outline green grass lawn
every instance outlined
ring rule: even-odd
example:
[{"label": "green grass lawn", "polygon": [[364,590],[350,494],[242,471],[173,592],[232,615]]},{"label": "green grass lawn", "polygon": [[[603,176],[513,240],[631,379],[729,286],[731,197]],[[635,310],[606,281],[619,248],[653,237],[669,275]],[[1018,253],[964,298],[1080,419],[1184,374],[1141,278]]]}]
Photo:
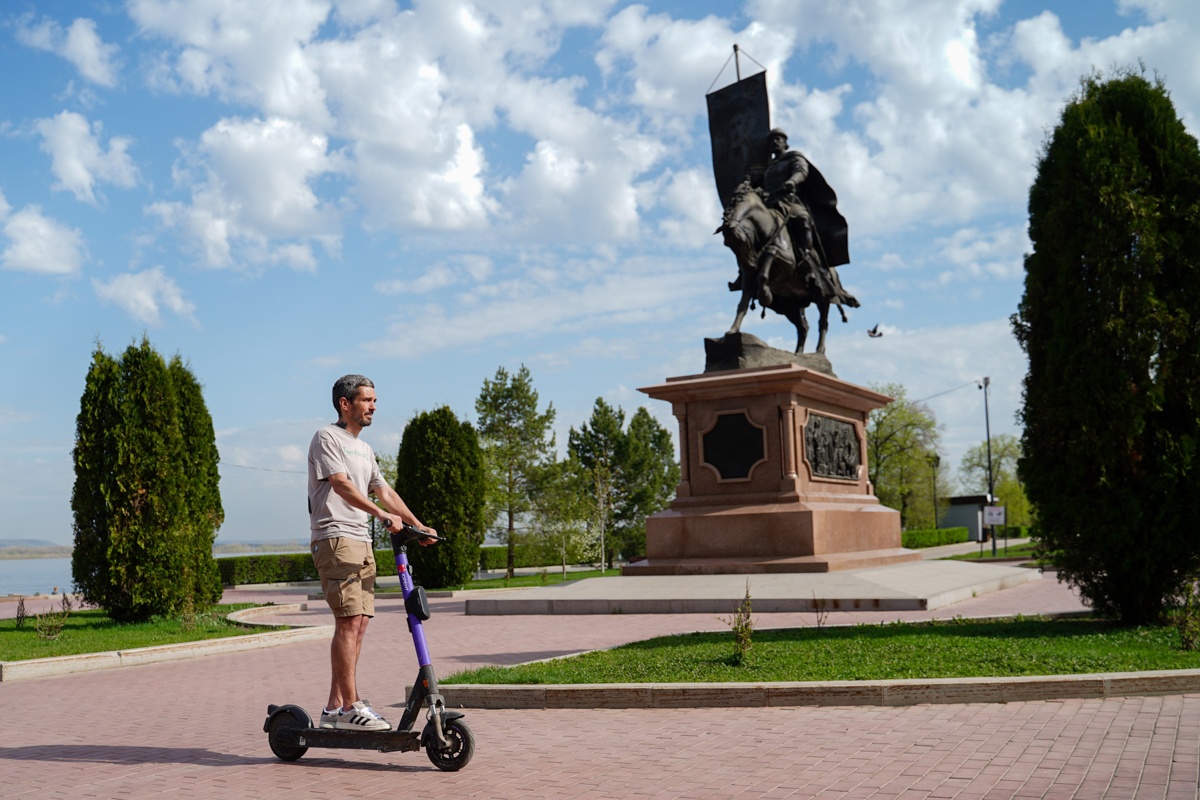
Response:
[{"label": "green grass lawn", "polygon": [[[996,558],[1028,558],[1035,561],[1037,555],[1037,545],[1032,542],[1005,547],[1003,539],[997,539]],[[991,541],[983,544],[982,552],[976,551],[969,553],[950,556],[942,560],[969,560],[988,559],[993,557]]]},{"label": "green grass lawn", "polygon": [[218,605],[210,613],[197,615],[189,624],[180,619],[157,619],[142,623],[116,623],[103,611],[93,609],[72,611],[66,619],[59,638],[51,640],[40,638],[36,629],[34,614],[47,612],[32,598],[26,601],[29,614],[21,628],[17,628],[15,619],[0,619],[0,661],[13,661],[119,650],[237,636],[263,632],[264,628],[241,625],[227,621],[225,615],[244,608],[254,607],[254,604]]},{"label": "green grass lawn", "polygon": [[1182,652],[1178,630],[1170,627],[1120,628],[1092,619],[1054,620],[1020,618],[1002,622],[953,621],[940,623],[867,625],[754,632],[752,647],[741,666],[734,666],[732,632],[706,633],[661,637],[566,659],[508,668],[484,668],[448,675],[442,683],[565,684],[627,682],[728,682],[857,680],[1042,675],[1200,668],[1200,652]]}]

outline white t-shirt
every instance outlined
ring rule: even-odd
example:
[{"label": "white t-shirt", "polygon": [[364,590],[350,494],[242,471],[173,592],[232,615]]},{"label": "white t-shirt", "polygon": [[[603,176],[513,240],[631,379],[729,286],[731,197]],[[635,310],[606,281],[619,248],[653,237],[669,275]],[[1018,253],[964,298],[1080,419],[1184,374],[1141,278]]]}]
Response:
[{"label": "white t-shirt", "polygon": [[350,505],[334,492],[328,478],[335,473],[344,473],[364,495],[386,484],[371,447],[335,424],[331,424],[318,430],[312,440],[308,454],[308,493],[312,542],[335,537],[346,537],[370,542],[371,538],[367,524],[371,515]]}]

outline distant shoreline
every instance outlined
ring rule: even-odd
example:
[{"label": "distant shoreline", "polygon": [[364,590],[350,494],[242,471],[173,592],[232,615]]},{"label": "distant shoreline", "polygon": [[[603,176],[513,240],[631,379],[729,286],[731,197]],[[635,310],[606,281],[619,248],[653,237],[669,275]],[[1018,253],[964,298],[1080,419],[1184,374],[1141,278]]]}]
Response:
[{"label": "distant shoreline", "polygon": [[[298,541],[267,543],[221,543],[214,546],[214,556],[301,553],[308,552],[308,542]],[[13,547],[0,547],[0,560],[38,559],[55,558],[68,558],[72,556],[73,546],[47,546],[41,547],[15,546]]]},{"label": "distant shoreline", "polygon": [[52,546],[50,547],[14,547],[0,548],[0,559],[8,560],[71,557],[73,548],[69,546]]}]

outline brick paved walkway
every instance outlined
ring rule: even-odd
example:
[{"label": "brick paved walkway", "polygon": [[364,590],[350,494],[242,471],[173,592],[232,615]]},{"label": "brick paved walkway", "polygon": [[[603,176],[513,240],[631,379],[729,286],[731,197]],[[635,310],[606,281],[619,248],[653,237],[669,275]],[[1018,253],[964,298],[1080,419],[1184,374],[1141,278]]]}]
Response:
[{"label": "brick paved walkway", "polygon": [[[1196,798],[1200,769],[1200,695],[979,705],[838,708],[575,711],[470,711],[466,717],[478,739],[475,760],[461,773],[439,773],[423,755],[313,750],[297,763],[281,763],[271,754],[261,729],[267,703],[295,702],[318,711],[328,681],[327,644],[307,641],[274,648],[114,670],[0,684],[9,724],[0,731],[0,796],[7,798],[264,798],[420,796],[446,798],[872,798]],[[459,600],[441,600],[427,629],[436,666],[444,673],[482,663],[511,663],[677,631],[724,628],[712,615],[629,615],[590,617],[465,617]],[[394,703],[417,670],[399,604],[383,602],[370,632],[360,668],[360,684],[380,709]],[[1069,590],[1048,579],[958,604],[938,612],[847,613],[832,615],[828,622],[1075,610],[1080,606]],[[759,615],[759,628],[812,624],[812,614]],[[272,592],[276,603],[295,598]]]}]

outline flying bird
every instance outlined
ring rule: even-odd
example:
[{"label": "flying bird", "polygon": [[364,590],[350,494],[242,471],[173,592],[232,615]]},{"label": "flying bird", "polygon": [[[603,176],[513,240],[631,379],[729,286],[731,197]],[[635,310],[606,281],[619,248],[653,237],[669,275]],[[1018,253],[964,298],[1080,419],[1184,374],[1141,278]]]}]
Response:
[{"label": "flying bird", "polygon": [[873,328],[868,330],[868,335],[873,338],[878,338],[883,336],[883,332],[879,330],[879,326],[877,323]]}]

